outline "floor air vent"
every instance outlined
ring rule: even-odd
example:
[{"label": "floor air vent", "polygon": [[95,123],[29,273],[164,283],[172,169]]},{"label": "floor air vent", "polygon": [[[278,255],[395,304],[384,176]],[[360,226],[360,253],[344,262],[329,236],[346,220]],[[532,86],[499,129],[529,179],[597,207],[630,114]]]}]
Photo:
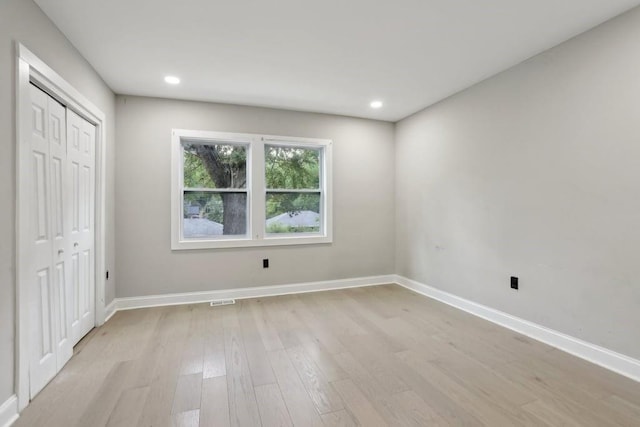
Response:
[{"label": "floor air vent", "polygon": [[210,306],[212,307],[216,306],[229,305],[235,304],[235,299],[223,299],[221,300],[215,300],[210,302]]}]

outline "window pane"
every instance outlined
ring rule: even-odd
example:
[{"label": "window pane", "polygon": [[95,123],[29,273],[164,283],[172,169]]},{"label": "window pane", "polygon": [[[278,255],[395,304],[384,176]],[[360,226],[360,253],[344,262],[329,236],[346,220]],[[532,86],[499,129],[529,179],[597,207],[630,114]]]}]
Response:
[{"label": "window pane", "polygon": [[320,232],[321,217],[320,216],[320,193],[267,193],[266,200],[266,229],[267,233],[301,233]]},{"label": "window pane", "polygon": [[226,144],[205,144],[183,143],[184,155],[184,188],[217,188],[221,189],[246,188],[246,168],[247,150],[245,146]]},{"label": "window pane", "polygon": [[320,149],[316,148],[312,149],[306,148],[271,145],[265,145],[265,165],[266,187],[269,189],[320,189]]},{"label": "window pane", "polygon": [[200,192],[188,192],[184,192],[183,231],[184,238],[209,238],[226,235],[245,235],[247,228],[247,192],[220,193]]}]

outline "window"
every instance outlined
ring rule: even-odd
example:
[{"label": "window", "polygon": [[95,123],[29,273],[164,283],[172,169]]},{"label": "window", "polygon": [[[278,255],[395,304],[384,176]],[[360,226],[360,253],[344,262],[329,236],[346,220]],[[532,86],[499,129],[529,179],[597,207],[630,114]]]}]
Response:
[{"label": "window", "polygon": [[210,143],[185,140],[181,145],[183,156],[183,206],[182,223],[183,239],[207,239],[231,236],[238,237],[247,235],[247,146],[239,144],[221,143]]},{"label": "window", "polygon": [[320,181],[320,171],[321,149],[317,147],[306,147],[283,145],[266,144],[264,148],[265,152],[266,206],[266,231],[268,235],[284,233],[320,233],[320,219],[322,192]]},{"label": "window", "polygon": [[331,141],[317,139],[181,130],[173,130],[172,153],[172,249],[190,249],[323,243],[331,243]]}]

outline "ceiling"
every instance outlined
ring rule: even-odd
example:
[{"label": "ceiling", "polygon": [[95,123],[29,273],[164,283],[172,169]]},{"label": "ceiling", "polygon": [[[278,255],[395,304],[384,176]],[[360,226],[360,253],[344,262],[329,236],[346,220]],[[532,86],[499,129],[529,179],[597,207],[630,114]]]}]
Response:
[{"label": "ceiling", "polygon": [[[274,107],[396,121],[587,30],[639,4],[640,0],[324,0],[234,0],[35,0],[116,93]],[[181,85],[171,86],[163,82],[164,75],[176,75],[182,79]],[[384,106],[376,111],[368,106],[372,100],[383,100]]]}]

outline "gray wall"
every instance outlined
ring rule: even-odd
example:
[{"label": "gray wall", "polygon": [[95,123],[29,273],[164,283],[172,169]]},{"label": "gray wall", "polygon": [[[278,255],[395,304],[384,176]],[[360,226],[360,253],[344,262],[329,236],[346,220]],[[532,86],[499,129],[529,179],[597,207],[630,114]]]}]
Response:
[{"label": "gray wall", "polygon": [[[14,346],[15,324],[15,198],[15,172],[15,100],[16,64],[14,42],[19,41],[37,55],[106,114],[107,122],[107,161],[109,165],[107,172],[107,227],[110,231],[107,237],[107,266],[114,267],[113,163],[114,157],[114,118],[115,98],[113,94],[91,67],[31,0],[1,0],[0,5],[0,151],[0,197],[3,201],[0,209],[0,405],[14,393]],[[110,280],[107,285],[107,301],[113,300],[115,293],[114,281]]]},{"label": "gray wall", "polygon": [[[620,17],[396,124],[397,273],[418,281],[640,359],[640,257],[640,8]],[[509,276],[520,276],[520,292],[509,290]]]},{"label": "gray wall", "polygon": [[[116,106],[117,136],[116,183],[116,260],[118,267],[117,297],[123,297],[327,280],[394,273],[394,125],[390,123],[336,116],[249,107],[124,96],[118,96]],[[175,251],[170,250],[171,128],[233,132],[262,133],[289,136],[327,138],[333,140],[334,192],[334,243],[326,245],[219,250]],[[262,269],[261,259],[270,258],[270,269]]]}]

